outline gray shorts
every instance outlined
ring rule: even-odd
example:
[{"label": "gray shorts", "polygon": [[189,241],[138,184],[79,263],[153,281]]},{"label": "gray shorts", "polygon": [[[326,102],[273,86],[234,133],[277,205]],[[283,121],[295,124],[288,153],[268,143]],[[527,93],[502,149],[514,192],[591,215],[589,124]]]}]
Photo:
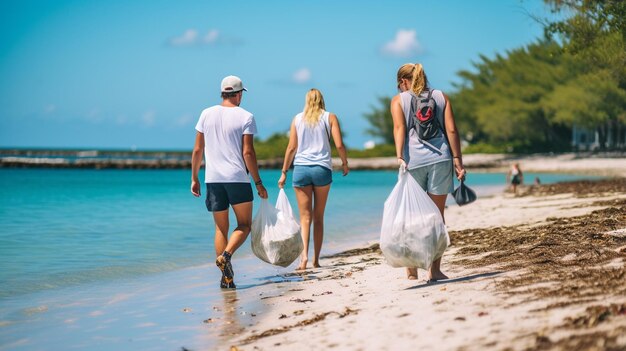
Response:
[{"label": "gray shorts", "polygon": [[435,195],[444,195],[453,192],[453,168],[451,160],[444,161],[425,166],[419,167],[409,170],[409,172],[421,187],[428,193]]}]

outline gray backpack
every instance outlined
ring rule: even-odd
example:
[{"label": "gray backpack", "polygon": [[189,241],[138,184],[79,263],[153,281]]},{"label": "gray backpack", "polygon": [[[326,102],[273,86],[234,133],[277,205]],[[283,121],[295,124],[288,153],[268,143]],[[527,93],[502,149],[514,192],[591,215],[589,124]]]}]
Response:
[{"label": "gray backpack", "polygon": [[414,128],[416,129],[419,140],[426,141],[432,139],[438,136],[439,132],[443,130],[436,116],[436,102],[432,96],[433,90],[428,89],[421,92],[419,96],[412,94],[411,105],[411,118],[413,118],[414,124]]}]

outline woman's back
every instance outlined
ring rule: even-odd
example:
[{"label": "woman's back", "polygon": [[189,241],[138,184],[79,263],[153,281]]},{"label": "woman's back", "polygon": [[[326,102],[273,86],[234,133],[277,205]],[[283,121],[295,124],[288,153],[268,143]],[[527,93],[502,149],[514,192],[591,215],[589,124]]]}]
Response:
[{"label": "woman's back", "polygon": [[294,162],[294,165],[319,165],[332,170],[330,138],[330,133],[329,112],[323,111],[316,124],[310,125],[303,118],[304,114],[300,113],[295,117],[294,122],[297,134],[298,146]]},{"label": "woman's back", "polygon": [[408,169],[412,169],[423,166],[440,162],[446,161],[451,159],[448,143],[444,134],[445,119],[444,114],[446,103],[443,93],[439,90],[433,90],[432,96],[436,103],[436,117],[442,130],[440,134],[426,143],[419,140],[415,127],[415,122],[411,115],[411,100],[414,95],[412,92],[408,91],[400,93],[400,103],[404,113],[407,129],[403,155]]}]

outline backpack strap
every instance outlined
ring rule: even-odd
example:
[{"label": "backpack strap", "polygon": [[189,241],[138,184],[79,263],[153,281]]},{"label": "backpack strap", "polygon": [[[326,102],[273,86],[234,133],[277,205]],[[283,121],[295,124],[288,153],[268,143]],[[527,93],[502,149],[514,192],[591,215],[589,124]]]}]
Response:
[{"label": "backpack strap", "polygon": [[[322,117],[322,121],[324,125],[324,129],[325,128],[329,143],[330,143],[331,139],[331,136],[329,131],[330,127],[326,125],[329,124],[329,117],[330,113],[326,111],[325,111],[323,116]],[[323,118],[326,116],[328,116],[327,118]]]},{"label": "backpack strap", "polygon": [[426,89],[427,92],[428,90],[428,94],[427,98],[429,99],[431,98],[434,91],[434,89]]}]

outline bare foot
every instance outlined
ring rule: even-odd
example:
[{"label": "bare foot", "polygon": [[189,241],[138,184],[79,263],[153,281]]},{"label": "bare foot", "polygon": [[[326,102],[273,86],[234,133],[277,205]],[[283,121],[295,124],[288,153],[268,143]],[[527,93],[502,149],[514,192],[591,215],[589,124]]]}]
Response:
[{"label": "bare foot", "polygon": [[442,272],[440,271],[436,271],[438,272],[430,272],[430,276],[429,281],[433,281],[449,279],[449,277]]},{"label": "bare foot", "polygon": [[315,268],[319,268],[321,267],[319,263],[320,262],[314,261],[313,263],[313,267]]},{"label": "bare foot", "polygon": [[407,278],[410,280],[416,280],[418,279],[418,275],[417,268],[407,268]]},{"label": "bare foot", "polygon": [[301,271],[306,270],[307,265],[308,261],[308,259],[301,259],[300,265],[296,268],[297,271]]}]

